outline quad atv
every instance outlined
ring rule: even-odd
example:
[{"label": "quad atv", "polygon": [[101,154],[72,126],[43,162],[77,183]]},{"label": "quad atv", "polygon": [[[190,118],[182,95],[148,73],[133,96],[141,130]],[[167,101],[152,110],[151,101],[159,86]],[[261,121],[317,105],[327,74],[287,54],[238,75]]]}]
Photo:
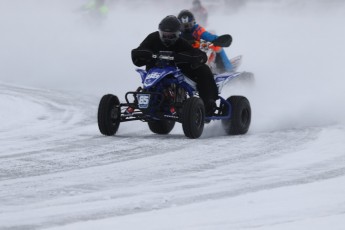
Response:
[{"label": "quad atv", "polygon": [[[142,85],[135,91],[125,93],[125,102],[121,103],[117,96],[110,94],[104,95],[99,103],[98,114],[98,125],[101,133],[108,136],[114,135],[118,130],[120,123],[138,120],[143,122],[147,122],[149,129],[154,133],[164,135],[170,133],[176,122],[181,123],[185,136],[189,138],[198,138],[203,134],[204,125],[208,123],[212,120],[221,120],[225,132],[230,135],[239,135],[247,133],[251,120],[251,108],[248,99],[243,96],[231,96],[225,99],[219,95],[219,99],[217,102],[217,108],[212,116],[205,116],[205,107],[201,98],[199,98],[196,83],[184,75],[181,71],[174,63],[174,56],[172,52],[168,51],[162,51],[156,55],[151,56],[157,60],[158,65],[148,71],[141,69],[136,70],[141,75]],[[237,78],[239,73],[233,72],[231,73],[225,73],[214,76],[220,95],[223,86],[229,82],[232,78]],[[225,45],[221,38],[218,45]],[[217,40],[213,43],[217,44]]]}]

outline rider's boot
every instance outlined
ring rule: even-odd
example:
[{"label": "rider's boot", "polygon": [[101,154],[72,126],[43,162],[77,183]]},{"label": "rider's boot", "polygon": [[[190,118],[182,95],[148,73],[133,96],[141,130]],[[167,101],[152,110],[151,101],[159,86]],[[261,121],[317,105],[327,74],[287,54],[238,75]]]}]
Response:
[{"label": "rider's boot", "polygon": [[214,111],[215,112],[217,108],[217,104],[216,104],[215,100],[211,99],[206,103],[205,108],[205,115],[206,117],[210,117],[214,115]]}]

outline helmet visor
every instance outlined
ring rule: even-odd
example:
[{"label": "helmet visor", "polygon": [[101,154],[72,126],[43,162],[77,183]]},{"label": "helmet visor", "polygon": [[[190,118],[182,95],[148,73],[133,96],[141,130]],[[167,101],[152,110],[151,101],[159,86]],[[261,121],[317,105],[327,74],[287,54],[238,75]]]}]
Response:
[{"label": "helmet visor", "polygon": [[174,44],[179,37],[180,33],[180,31],[173,32],[169,32],[159,31],[160,37],[163,43],[164,43],[169,46],[170,45]]}]

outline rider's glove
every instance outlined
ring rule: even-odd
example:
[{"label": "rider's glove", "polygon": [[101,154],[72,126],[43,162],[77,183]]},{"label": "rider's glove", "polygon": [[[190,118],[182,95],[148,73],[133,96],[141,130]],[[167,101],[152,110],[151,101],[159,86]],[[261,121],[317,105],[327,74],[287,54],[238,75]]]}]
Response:
[{"label": "rider's glove", "polygon": [[147,50],[139,50],[133,49],[131,53],[133,63],[137,66],[139,66],[139,67],[147,64],[151,62],[153,53],[151,51]]},{"label": "rider's glove", "polygon": [[207,58],[206,54],[202,53],[199,55],[192,55],[186,52],[182,52],[180,53],[175,53],[174,56],[175,63],[179,64],[180,63],[200,64],[204,64],[207,60]]},{"label": "rider's glove", "polygon": [[191,61],[192,56],[188,55],[190,54],[184,53],[174,53],[174,60],[176,64],[186,63],[190,63]]}]

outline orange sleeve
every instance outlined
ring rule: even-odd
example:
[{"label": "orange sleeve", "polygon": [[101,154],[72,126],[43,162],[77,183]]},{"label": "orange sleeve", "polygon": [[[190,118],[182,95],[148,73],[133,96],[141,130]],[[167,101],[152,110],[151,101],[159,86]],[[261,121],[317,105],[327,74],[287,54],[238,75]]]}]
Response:
[{"label": "orange sleeve", "polygon": [[206,29],[200,26],[199,26],[194,30],[193,35],[196,40],[200,40],[201,39],[201,35],[206,31]]}]

